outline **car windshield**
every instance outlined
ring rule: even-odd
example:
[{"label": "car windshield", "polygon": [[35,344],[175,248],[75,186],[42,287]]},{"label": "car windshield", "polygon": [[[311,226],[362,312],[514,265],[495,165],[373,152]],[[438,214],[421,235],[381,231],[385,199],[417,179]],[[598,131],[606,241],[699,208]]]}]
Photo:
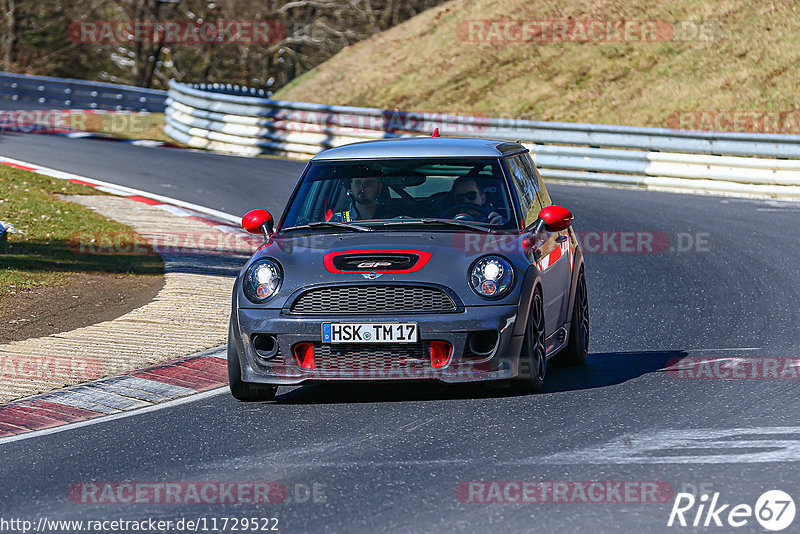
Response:
[{"label": "car windshield", "polygon": [[[305,229],[318,231],[342,229],[351,226],[401,230],[418,223],[430,228],[439,225],[451,229],[456,228],[481,230],[515,228],[513,211],[499,159],[489,158],[407,159],[390,160],[326,161],[314,162],[310,165],[296,194],[288,209],[281,231]],[[318,224],[314,223],[344,223],[340,224]]]}]

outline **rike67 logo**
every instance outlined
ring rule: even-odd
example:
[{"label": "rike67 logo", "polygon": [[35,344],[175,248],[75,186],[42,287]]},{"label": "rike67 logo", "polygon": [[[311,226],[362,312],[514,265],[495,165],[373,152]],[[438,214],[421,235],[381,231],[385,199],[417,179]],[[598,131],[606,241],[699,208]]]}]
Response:
[{"label": "rike67 logo", "polygon": [[781,490],[770,490],[761,495],[756,501],[755,506],[747,504],[738,504],[734,505],[720,502],[720,493],[716,491],[713,495],[703,494],[698,498],[690,493],[677,493],[670,515],[667,526],[696,527],[726,526],[736,528],[750,524],[753,518],[765,529],[769,531],[782,531],[791,525],[794,520],[796,512],[795,504],[791,496]]}]

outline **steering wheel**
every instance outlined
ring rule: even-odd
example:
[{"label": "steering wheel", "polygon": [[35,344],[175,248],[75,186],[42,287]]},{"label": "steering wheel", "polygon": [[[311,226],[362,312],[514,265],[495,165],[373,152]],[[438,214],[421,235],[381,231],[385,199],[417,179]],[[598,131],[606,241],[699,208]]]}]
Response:
[{"label": "steering wheel", "polygon": [[489,207],[471,203],[461,203],[452,206],[443,212],[441,217],[445,219],[450,219],[483,222],[488,221],[488,216],[493,210]]}]

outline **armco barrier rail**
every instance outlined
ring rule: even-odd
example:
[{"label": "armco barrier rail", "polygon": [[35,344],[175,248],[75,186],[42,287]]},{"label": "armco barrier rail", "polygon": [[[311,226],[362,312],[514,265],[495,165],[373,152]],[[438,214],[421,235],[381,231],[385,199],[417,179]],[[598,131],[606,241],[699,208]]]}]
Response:
[{"label": "armco barrier rail", "polygon": [[635,185],[652,189],[681,190],[783,197],[800,197],[800,136],[744,133],[707,132],[574,123],[564,123],[391,111],[378,109],[269,100],[261,91],[237,86],[213,84],[186,85],[171,81],[164,130],[175,139],[190,146],[245,155],[276,154],[307,158],[327,148],[365,140],[430,134],[436,126],[446,135],[507,139],[520,141],[530,148],[544,177],[551,179],[624,185]]},{"label": "armco barrier rail", "polygon": [[117,84],[48,77],[23,75],[0,72],[0,98],[8,99],[20,103],[20,108],[25,107],[24,102],[34,102],[39,106],[45,106],[53,109],[72,108],[107,110],[124,110],[158,112],[164,112],[166,107],[167,92]]}]

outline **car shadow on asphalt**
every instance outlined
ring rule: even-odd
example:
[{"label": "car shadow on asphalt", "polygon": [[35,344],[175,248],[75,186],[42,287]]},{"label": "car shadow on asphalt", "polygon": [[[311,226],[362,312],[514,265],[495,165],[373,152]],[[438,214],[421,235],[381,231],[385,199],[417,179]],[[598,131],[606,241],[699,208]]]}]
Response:
[{"label": "car shadow on asphalt", "polygon": [[[514,397],[528,395],[519,392],[505,384],[446,384],[435,382],[342,382],[326,384],[313,384],[296,388],[276,396],[275,404],[325,404],[387,402],[402,402]],[[550,364],[544,389],[538,395],[606,387],[623,383],[648,374],[661,372],[689,355],[684,351],[637,351],[630,352],[596,353],[589,355],[586,365],[578,367],[557,367]]]},{"label": "car shadow on asphalt", "polygon": [[562,367],[550,366],[543,393],[550,393],[599,388],[620,384],[645,375],[657,372],[665,372],[666,368],[673,366],[689,354],[685,351],[634,351],[628,352],[595,353],[589,355],[586,365],[578,367]]}]

